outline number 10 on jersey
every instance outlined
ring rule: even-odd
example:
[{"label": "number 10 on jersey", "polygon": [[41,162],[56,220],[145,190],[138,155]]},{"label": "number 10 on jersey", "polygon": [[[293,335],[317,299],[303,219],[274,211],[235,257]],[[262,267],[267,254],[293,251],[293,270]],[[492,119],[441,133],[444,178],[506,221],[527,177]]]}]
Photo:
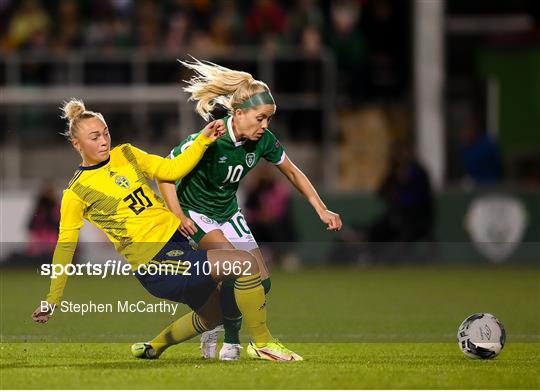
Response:
[{"label": "number 10 on jersey", "polygon": [[229,183],[234,183],[239,182],[240,179],[242,175],[244,169],[242,165],[238,165],[234,166],[228,166],[228,171],[227,175],[225,179],[222,183],[231,182]]}]

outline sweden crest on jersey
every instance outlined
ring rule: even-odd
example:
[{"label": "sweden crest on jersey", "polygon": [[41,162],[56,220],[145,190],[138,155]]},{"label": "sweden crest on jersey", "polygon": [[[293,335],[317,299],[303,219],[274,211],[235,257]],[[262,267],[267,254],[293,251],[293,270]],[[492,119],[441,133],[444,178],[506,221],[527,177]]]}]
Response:
[{"label": "sweden crest on jersey", "polygon": [[166,253],[166,255],[170,257],[179,257],[183,255],[185,253],[181,250],[172,250]]},{"label": "sweden crest on jersey", "polygon": [[129,188],[130,184],[127,178],[123,176],[116,176],[115,179],[115,183],[119,186],[123,188]]},{"label": "sweden crest on jersey", "polygon": [[246,164],[251,168],[254,165],[255,161],[255,153],[247,153],[245,157]]}]

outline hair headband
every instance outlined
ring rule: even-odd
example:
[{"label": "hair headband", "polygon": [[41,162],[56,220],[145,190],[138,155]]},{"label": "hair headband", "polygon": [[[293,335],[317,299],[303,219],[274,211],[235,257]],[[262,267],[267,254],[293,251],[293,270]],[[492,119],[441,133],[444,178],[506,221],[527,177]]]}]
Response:
[{"label": "hair headband", "polygon": [[232,106],[235,109],[245,109],[256,106],[260,105],[269,104],[275,105],[275,101],[269,91],[263,91],[252,96],[247,99],[241,103]]}]

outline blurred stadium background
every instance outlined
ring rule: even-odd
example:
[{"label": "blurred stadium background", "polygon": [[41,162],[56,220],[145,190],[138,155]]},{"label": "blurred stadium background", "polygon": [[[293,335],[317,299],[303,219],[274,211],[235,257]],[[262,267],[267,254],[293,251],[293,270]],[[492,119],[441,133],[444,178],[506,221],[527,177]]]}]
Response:
[{"label": "blurred stadium background", "polygon": [[[297,1],[119,0],[72,1],[0,0],[1,157],[2,261],[19,265],[49,252],[38,244],[54,241],[59,195],[80,161],[59,133],[65,129],[57,108],[69,97],[83,98],[89,107],[103,113],[109,124],[114,144],[129,142],[161,156],[202,124],[180,86],[190,75],[175,61],[192,56],[250,72],[270,85],[278,103],[278,111],[271,125],[293,159],[314,182],[330,208],[340,213],[346,226],[341,234],[327,233],[305,201],[293,192],[270,222],[257,222],[262,191],[272,195],[265,184],[283,181],[263,166],[242,185],[242,196],[259,242],[314,243],[286,262],[360,264],[403,262],[538,262],[540,228],[540,4],[535,0],[450,0],[375,0]],[[99,241],[104,237],[85,227],[82,241]],[[284,225],[293,229],[284,237],[279,233]],[[288,256],[276,251],[275,263]]]}]

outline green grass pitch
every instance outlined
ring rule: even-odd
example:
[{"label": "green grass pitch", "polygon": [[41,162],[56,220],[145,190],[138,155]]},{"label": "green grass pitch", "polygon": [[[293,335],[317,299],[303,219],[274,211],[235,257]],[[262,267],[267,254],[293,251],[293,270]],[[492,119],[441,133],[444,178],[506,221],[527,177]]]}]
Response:
[{"label": "green grass pitch", "polygon": [[[130,342],[147,340],[175,318],[168,314],[56,314],[48,325],[36,325],[28,317],[47,290],[48,280],[32,270],[0,270],[1,296],[0,388],[5,389],[32,388],[95,389],[100,388],[121,389],[230,389],[290,389],[424,388],[443,389],[540,389],[538,370],[540,359],[540,271],[538,267],[487,266],[483,267],[408,267],[357,269],[309,269],[293,274],[275,271],[269,301],[269,325],[274,334],[306,359],[302,363],[271,363],[250,360],[246,357],[235,363],[200,360],[196,340],[171,348],[156,362],[132,359],[129,350]],[[459,350],[455,338],[458,325],[468,315],[479,311],[491,312],[501,319],[508,331],[507,345],[497,359],[484,361],[468,359]],[[91,277],[72,277],[68,283],[64,298],[76,302],[111,302],[122,299],[155,301],[145,293],[134,278],[99,279]]]}]

